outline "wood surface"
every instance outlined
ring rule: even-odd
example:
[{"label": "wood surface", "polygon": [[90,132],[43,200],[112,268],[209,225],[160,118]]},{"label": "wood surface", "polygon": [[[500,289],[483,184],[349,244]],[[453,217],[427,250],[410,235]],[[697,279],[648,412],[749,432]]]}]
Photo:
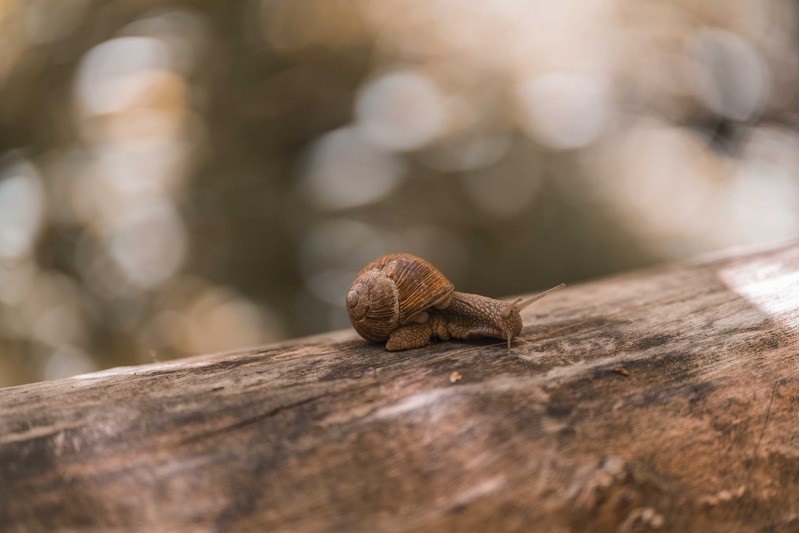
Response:
[{"label": "wood surface", "polygon": [[439,342],[427,348],[395,353],[365,342],[348,331],[244,351],[106,371],[50,382],[0,389],[0,529],[15,531],[87,530],[496,531],[799,531],[799,244],[776,249],[635,273],[566,288],[524,311],[525,331],[509,351],[503,341]]}]

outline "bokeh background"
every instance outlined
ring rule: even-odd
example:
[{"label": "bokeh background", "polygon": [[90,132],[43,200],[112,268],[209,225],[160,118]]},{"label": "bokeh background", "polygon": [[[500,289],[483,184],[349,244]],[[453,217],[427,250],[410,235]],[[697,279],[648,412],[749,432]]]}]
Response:
[{"label": "bokeh background", "polygon": [[793,0],[557,0],[255,0],[232,2],[189,0],[0,0],[0,386],[61,377],[122,364],[135,364],[257,344],[348,326],[343,304],[346,287],[365,262],[390,251],[412,251],[434,262],[462,290],[505,296],[733,246],[779,241],[799,235],[799,12]]}]

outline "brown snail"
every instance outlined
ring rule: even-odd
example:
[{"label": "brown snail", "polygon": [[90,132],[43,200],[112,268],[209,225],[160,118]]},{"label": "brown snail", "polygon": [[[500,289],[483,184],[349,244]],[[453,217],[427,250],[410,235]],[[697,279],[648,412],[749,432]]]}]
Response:
[{"label": "brown snail", "polygon": [[564,283],[525,301],[505,302],[478,295],[454,291],[454,285],[428,262],[411,254],[392,254],[380,258],[368,264],[359,274],[350,287],[347,296],[347,309],[352,326],[365,339],[374,342],[386,342],[386,349],[393,351],[424,347],[435,337],[443,340],[491,337],[507,340],[509,348],[513,339],[521,333],[522,325],[520,311],[550,292],[562,288]]}]

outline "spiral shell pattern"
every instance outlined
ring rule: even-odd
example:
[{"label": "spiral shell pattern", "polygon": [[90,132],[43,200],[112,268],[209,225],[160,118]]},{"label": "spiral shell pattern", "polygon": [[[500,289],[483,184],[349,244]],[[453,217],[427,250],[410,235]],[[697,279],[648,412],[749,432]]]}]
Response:
[{"label": "spiral shell pattern", "polygon": [[350,287],[346,299],[348,313],[353,326],[362,337],[373,342],[381,342],[387,340],[393,330],[400,325],[410,322],[421,312],[446,298],[454,289],[453,285],[434,267],[426,261],[410,254],[392,254],[377,259],[364,268]]}]

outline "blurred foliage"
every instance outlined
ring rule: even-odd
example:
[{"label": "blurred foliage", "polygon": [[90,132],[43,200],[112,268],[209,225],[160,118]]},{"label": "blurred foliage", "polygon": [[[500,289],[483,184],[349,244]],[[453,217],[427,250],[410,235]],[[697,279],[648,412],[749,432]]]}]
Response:
[{"label": "blurred foliage", "polygon": [[797,132],[797,9],[793,1],[713,1],[567,0],[563,2],[415,0],[253,0],[244,2],[113,0],[0,0],[0,386],[60,377],[101,368],[234,348],[348,326],[342,300],[359,267],[389,251],[411,251],[437,264],[459,289],[501,297],[729,246],[790,238],[799,230],[799,136]]}]

